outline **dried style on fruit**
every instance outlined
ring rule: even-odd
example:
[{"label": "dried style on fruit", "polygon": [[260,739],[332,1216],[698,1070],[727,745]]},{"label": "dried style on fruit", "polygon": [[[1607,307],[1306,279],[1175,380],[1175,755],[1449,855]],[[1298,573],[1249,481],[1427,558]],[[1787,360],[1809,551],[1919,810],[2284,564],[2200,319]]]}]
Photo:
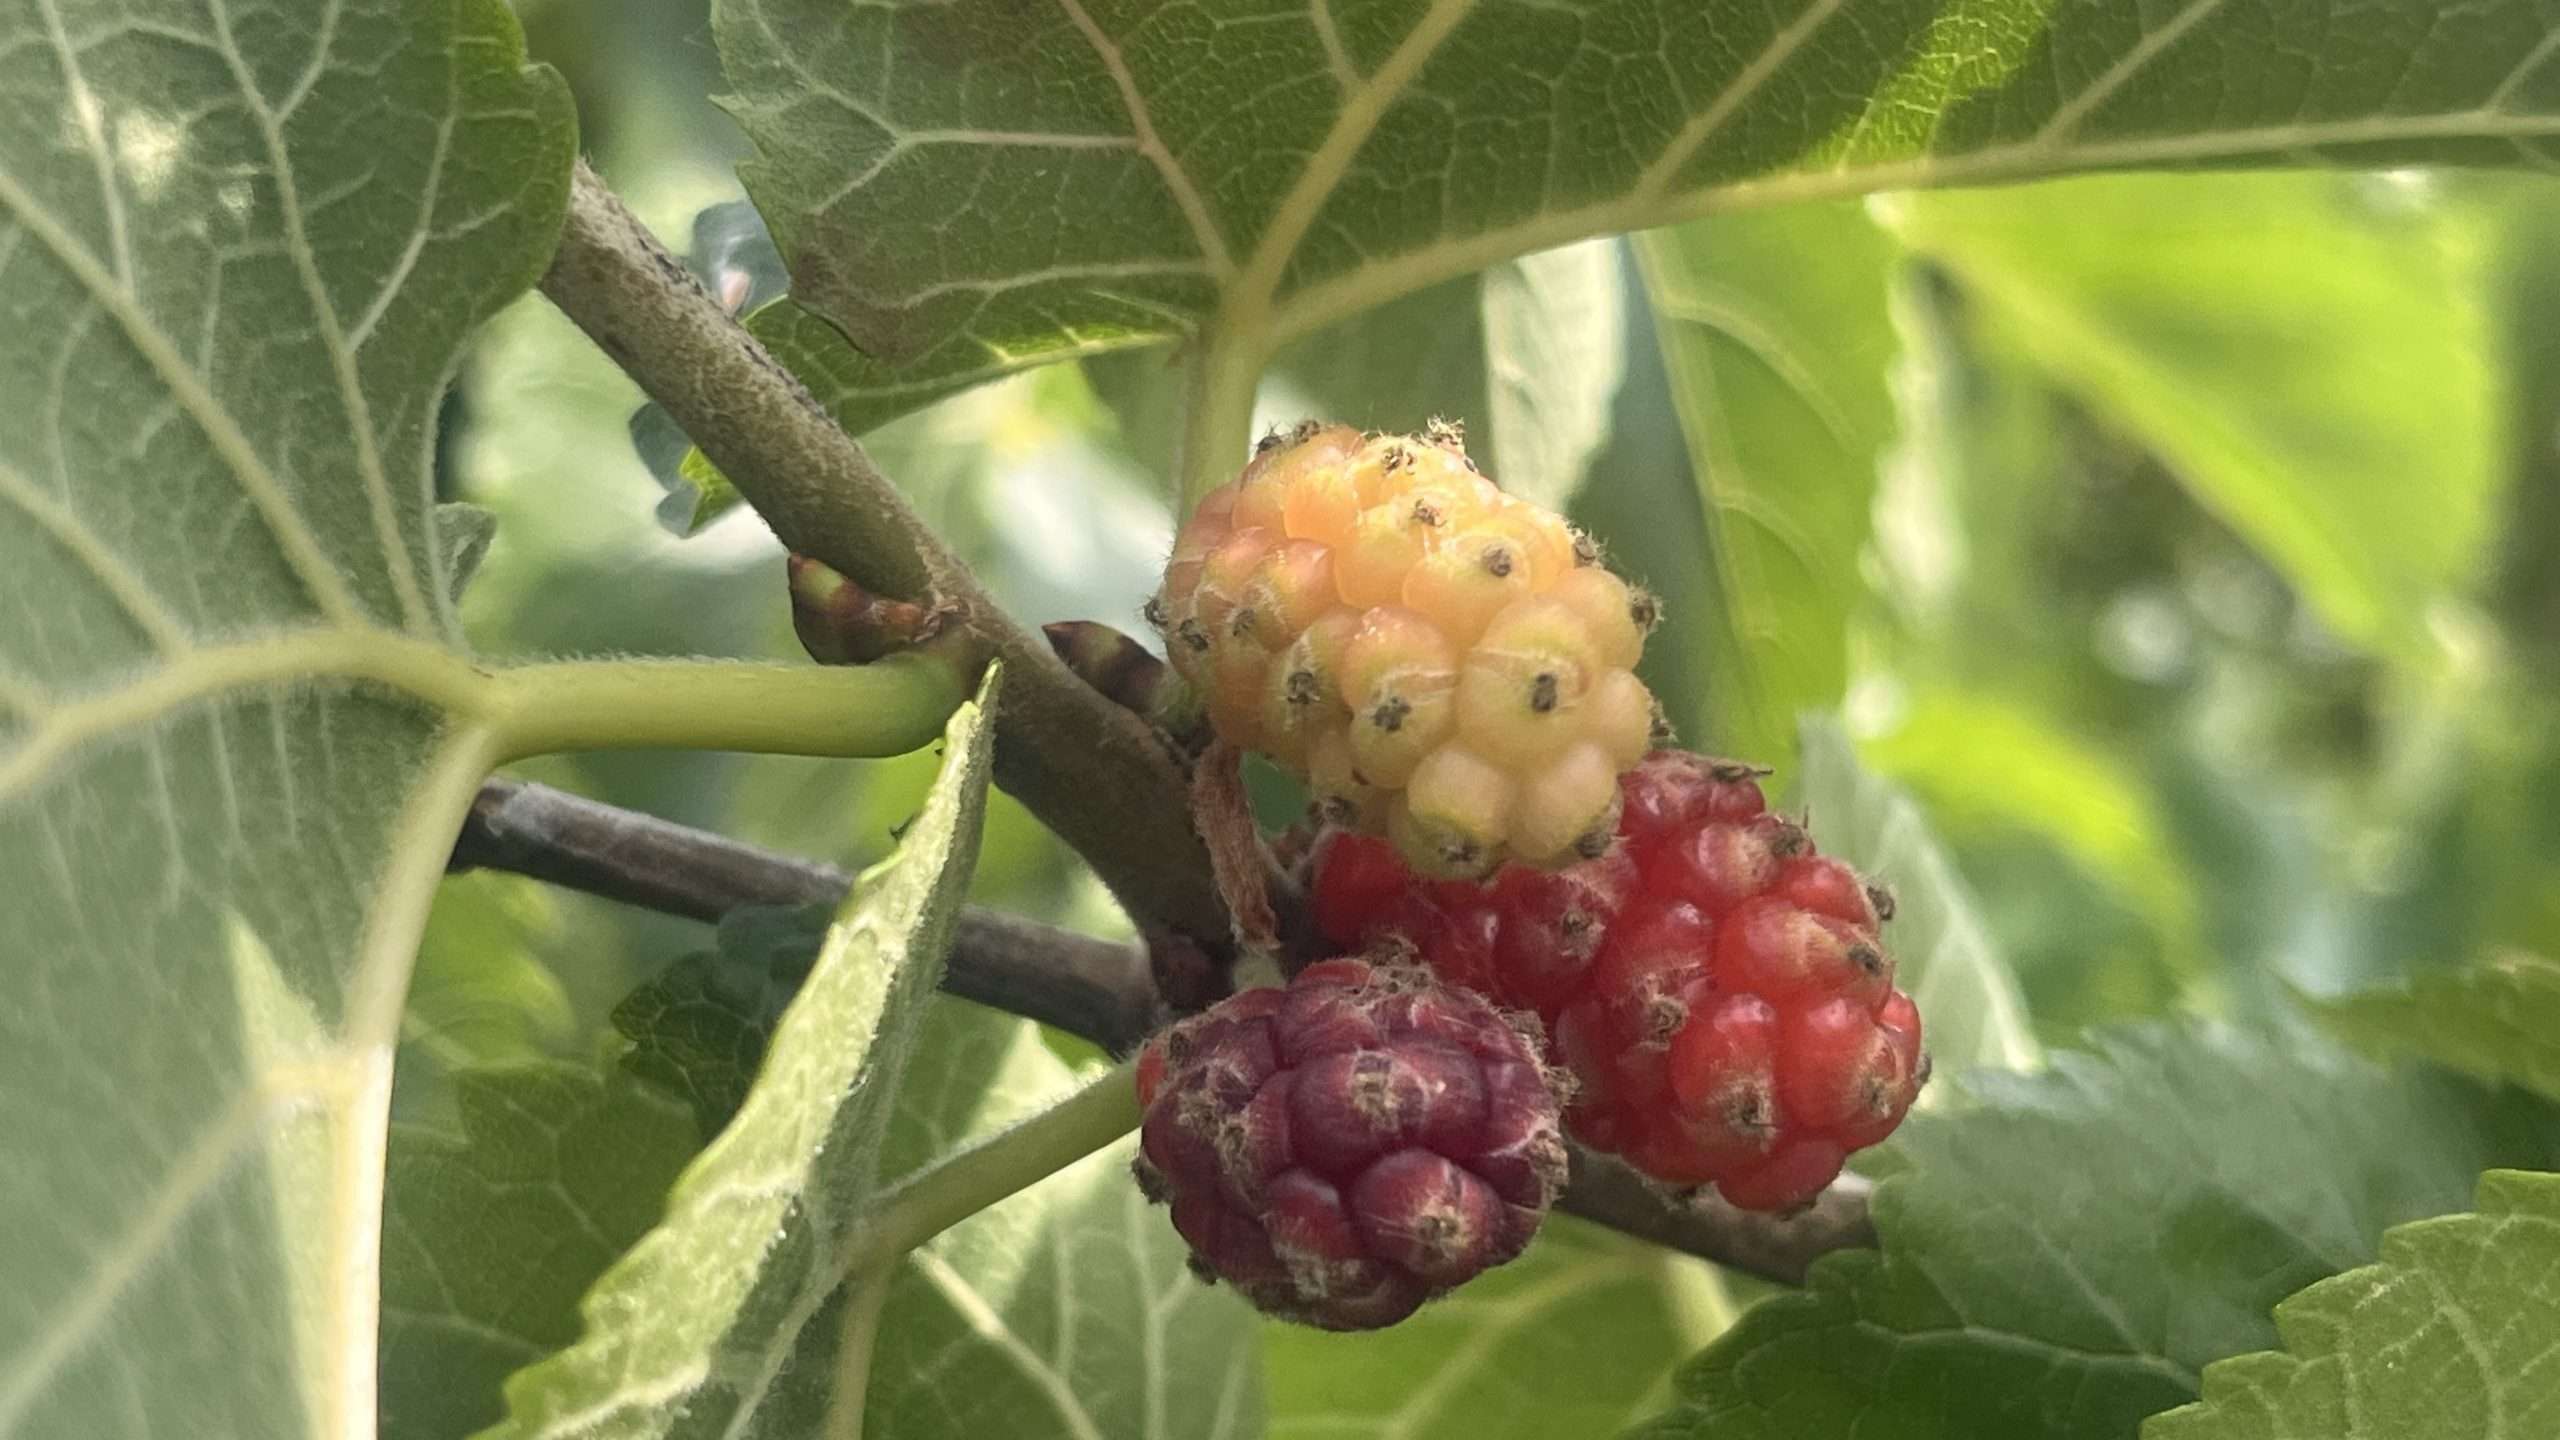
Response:
[{"label": "dried style on fruit", "polygon": [[1414,869],[1437,878],[1479,878],[1507,859],[1541,869],[1564,866],[1606,848],[1613,830],[1619,777],[1653,743],[1654,700],[1634,674],[1654,603],[1599,565],[1595,551],[1551,511],[1503,493],[1468,461],[1455,429],[1372,437],[1345,427],[1308,425],[1270,438],[1238,479],[1204,497],[1180,533],[1149,615],[1163,632],[1171,664],[1201,696],[1216,732],[1238,747],[1263,752],[1308,781],[1320,814],[1331,824],[1389,838]]},{"label": "dried style on fruit", "polygon": [[1541,1017],[1554,1055],[1578,1083],[1567,1126],[1584,1143],[1619,1154],[1661,1183],[1712,1186],[1743,1208],[1784,1209],[1812,1198],[1838,1174],[1848,1153],[1880,1141],[1901,1123],[1928,1073],[1919,1016],[1910,998],[1893,987],[1893,964],[1879,936],[1891,900],[1839,860],[1820,855],[1801,826],[1769,810],[1752,769],[1677,751],[1658,751],[1621,779],[1616,843],[1599,856],[1552,872],[1508,867],[1484,883],[1433,881],[1414,873],[1388,844],[1343,831],[1320,841],[1312,867],[1317,923],[1331,942],[1348,945],[1399,939],[1414,946],[1436,975]]},{"label": "dried style on fruit", "polygon": [[1142,1052],[1136,1081],[1144,1113],[1137,1176],[1151,1198],[1167,1203],[1203,1277],[1227,1281],[1264,1312],[1333,1330],[1371,1329],[1397,1323],[1428,1299],[1518,1255],[1530,1242],[1566,1176],[1559,1112],[1535,1039],[1479,995],[1443,985],[1420,967],[1341,957],[1308,967],[1286,987],[1246,990],[1156,1036]]}]

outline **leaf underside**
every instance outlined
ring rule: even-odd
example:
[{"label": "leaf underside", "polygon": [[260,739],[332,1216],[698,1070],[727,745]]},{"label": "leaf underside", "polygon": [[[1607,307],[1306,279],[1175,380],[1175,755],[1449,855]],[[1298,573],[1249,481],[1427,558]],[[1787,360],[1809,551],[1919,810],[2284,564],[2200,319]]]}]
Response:
[{"label": "leaf underside", "polygon": [[2446,162],[2551,166],[2560,154],[2559,12],[2546,0],[2288,0],[2287,4],[2097,0],[1601,0],[1573,6],[1518,0],[1212,0],[1174,7],[1118,0],[720,0],[714,26],[739,118],[757,148],[743,175],[793,274],[793,297],[758,328],[856,430],[963,386],[1046,361],[1219,330],[1257,350],[1425,285],[1588,235],[1634,230],[1714,208],[2125,167]]},{"label": "leaf underside", "polygon": [[391,1058],[417,929],[477,770],[478,747],[400,685],[406,669],[455,672],[446,554],[431,522],[428,451],[439,392],[467,333],[540,274],[562,215],[575,128],[557,77],[526,70],[513,18],[497,0],[300,0],[263,7],[143,0],[113,6],[0,1],[0,396],[0,875],[8,876],[12,994],[0,1030],[0,1433],[76,1437],[351,1435],[372,1421],[375,1251]]},{"label": "leaf underside", "polygon": [[883,1172],[882,1147],[974,863],[983,823],[991,752],[990,689],[953,717],[942,774],[892,857],[857,881],[763,1055],[757,1081],[721,1134],[687,1169],[666,1199],[665,1218],[602,1277],[584,1301],[585,1335],[574,1347],[518,1373],[507,1385],[508,1420],[484,1434],[494,1437],[765,1435],[808,1434],[824,1417],[847,1313],[844,1266]]}]

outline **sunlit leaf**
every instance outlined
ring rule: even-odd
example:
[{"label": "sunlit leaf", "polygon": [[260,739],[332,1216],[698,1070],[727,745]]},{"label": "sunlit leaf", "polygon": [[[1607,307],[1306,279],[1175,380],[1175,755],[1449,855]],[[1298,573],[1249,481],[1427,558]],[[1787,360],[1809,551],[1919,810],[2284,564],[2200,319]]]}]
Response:
[{"label": "sunlit leaf", "polygon": [[2170,462],[2201,501],[2262,550],[2338,633],[2361,645],[2413,650],[2426,645],[2430,608],[2473,587],[2506,478],[2503,422],[2493,385],[2482,237],[2470,231],[2467,212],[2428,207],[2424,193],[2391,180],[2303,174],[2200,178],[2116,177],[1994,193],[1905,197],[1888,212],[1905,241],[1943,262],[1999,317],[2006,334]]},{"label": "sunlit leaf", "polygon": [[[1797,796],[1810,833],[1825,852],[1844,857],[1894,896],[1895,913],[1884,935],[1898,962],[1896,984],[1912,995],[1924,1018],[1928,1048],[1940,1068],[2030,1068],[2041,1056],[2013,976],[1984,925],[1977,902],[1910,799],[1899,787],[1863,769],[1846,737],[1829,722],[1808,720],[1802,728],[1803,773]],[[1924,1091],[1924,1104],[1938,1097]]]},{"label": "sunlit leaf", "polygon": [[1601,240],[1583,242],[1492,267],[1481,278],[1489,382],[1488,411],[1482,422],[1499,458],[1499,477],[1504,489],[1561,512],[1589,478],[1590,461],[1608,439],[1613,407],[1626,366],[1625,279],[1617,242]]},{"label": "sunlit leaf", "polygon": [[2560,1367],[2551,1340],[2560,1327],[2560,1175],[2497,1170],[2481,1178],[2475,1212],[2417,1221],[2394,1229],[2383,1238],[2380,1263],[2322,1281],[2277,1306],[2274,1319],[2285,1350],[2218,1361],[2204,1372],[2202,1402],[2153,1419],[2141,1432],[2145,1440],[2518,1440],[2560,1430]]},{"label": "sunlit leaf", "polygon": [[[2182,865],[2176,834],[2144,777],[2107,750],[2061,730],[2027,705],[1933,687],[1910,698],[1891,731],[1860,748],[1871,763],[1919,793],[1943,826],[1985,832],[2023,831],[2039,837],[2095,881],[2125,897],[2160,936],[2159,976],[2109,976],[2104,956],[2085,947],[2064,955],[2060,973],[2046,977],[2052,994],[2105,992],[2168,999],[2179,976],[2192,977],[2204,968],[2200,906],[2194,881]],[[2096,1007],[2082,1000],[2083,1019]]]}]

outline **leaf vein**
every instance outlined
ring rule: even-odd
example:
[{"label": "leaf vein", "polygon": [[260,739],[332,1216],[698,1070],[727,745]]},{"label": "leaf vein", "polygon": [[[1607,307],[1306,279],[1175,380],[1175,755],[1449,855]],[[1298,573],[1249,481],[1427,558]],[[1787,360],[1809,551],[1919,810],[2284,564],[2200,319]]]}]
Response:
[{"label": "leaf vein", "polygon": [[0,208],[13,214],[111,317],[193,420],[234,475],[275,536],[287,560],[321,612],[349,628],[365,622],[346,580],[328,557],[283,484],[198,374],[100,262],[34,200],[13,174],[0,169]]},{"label": "leaf vein", "polygon": [[1118,89],[1131,123],[1137,146],[1158,171],[1172,199],[1185,216],[1207,265],[1223,279],[1236,268],[1224,239],[1192,179],[1158,134],[1147,101],[1118,45],[1097,25],[1080,0],[1057,0],[1060,6],[1092,49]]},{"label": "leaf vein", "polygon": [[[264,147],[277,198],[286,253],[300,281],[346,417],[346,430],[373,519],[377,547],[400,608],[405,629],[427,630],[430,618],[417,570],[401,536],[398,513],[353,349],[319,269],[304,211],[294,159],[286,146],[278,114],[259,93],[247,60],[231,30],[228,3],[209,6],[220,51],[232,71]],[[447,76],[449,97],[459,82],[449,65]],[[454,107],[448,103],[442,123],[449,126]]]}]

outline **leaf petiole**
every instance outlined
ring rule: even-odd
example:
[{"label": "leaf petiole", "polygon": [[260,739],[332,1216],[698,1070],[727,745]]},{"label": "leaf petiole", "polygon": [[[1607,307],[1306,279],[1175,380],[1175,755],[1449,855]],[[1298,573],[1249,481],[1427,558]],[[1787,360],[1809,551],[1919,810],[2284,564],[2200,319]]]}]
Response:
[{"label": "leaf petiole", "polygon": [[914,751],[938,738],[947,719],[966,697],[971,678],[944,656],[909,652],[859,666],[772,665],[678,660],[567,661],[496,671],[486,712],[496,730],[505,760],[555,751],[670,747],[845,757],[882,757]]},{"label": "leaf petiole", "polygon": [[1052,1175],[1129,1133],[1140,1121],[1132,1057],[1049,1109],[924,1167],[880,1192],[864,1235],[853,1248],[848,1272],[857,1284],[949,1227]]}]

